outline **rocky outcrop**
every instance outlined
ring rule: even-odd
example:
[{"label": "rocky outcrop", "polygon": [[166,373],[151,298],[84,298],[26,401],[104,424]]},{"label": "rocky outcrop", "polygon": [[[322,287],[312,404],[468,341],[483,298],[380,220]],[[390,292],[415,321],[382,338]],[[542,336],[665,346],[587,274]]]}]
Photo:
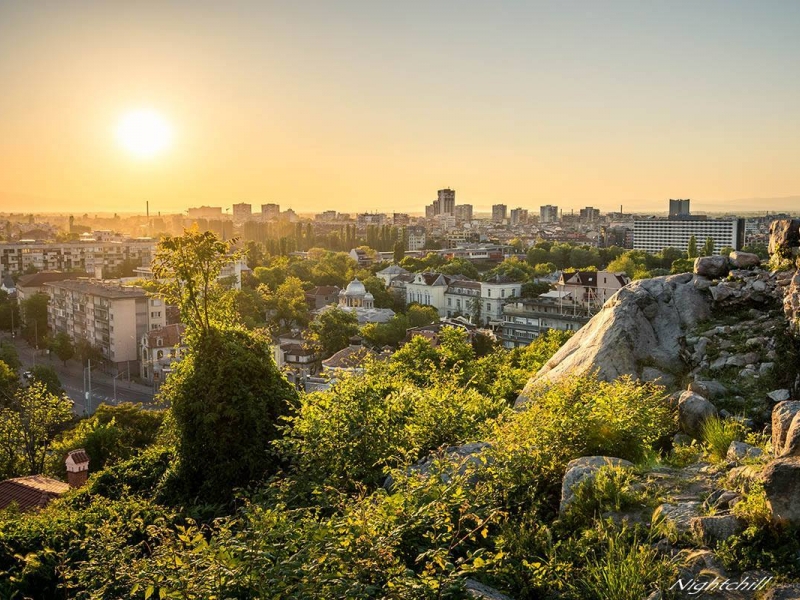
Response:
[{"label": "rocky outcrop", "polygon": [[726,458],[731,461],[740,461],[746,459],[759,458],[764,452],[759,448],[743,442],[737,441],[732,441],[727,451]]},{"label": "rocky outcrop", "polygon": [[729,256],[730,263],[734,268],[741,269],[745,269],[754,267],[760,265],[761,261],[760,257],[755,254],[738,251],[734,251]]},{"label": "rocky outcrop", "polygon": [[713,516],[703,516],[693,518],[690,522],[690,527],[693,534],[700,543],[712,544],[726,540],[742,532],[746,526],[745,522],[738,518],[732,515],[718,515]]},{"label": "rocky outcrop", "polygon": [[594,317],[549,360],[529,383],[517,402],[524,402],[530,387],[537,381],[551,381],[595,371],[601,379],[612,380],[624,374],[639,379],[644,368],[651,367],[667,374],[684,372],[686,364],[681,355],[681,338],[701,320],[709,318],[711,308],[709,296],[695,285],[695,277],[689,273],[633,282],[615,294]]},{"label": "rocky outcrop", "polygon": [[606,467],[611,467],[631,469],[635,466],[629,461],[613,457],[599,456],[589,456],[575,459],[568,463],[562,482],[562,486],[560,508],[560,513],[564,513],[574,499],[575,491],[578,485],[584,482],[591,482],[601,468]]},{"label": "rocky outcrop", "polygon": [[793,526],[800,525],[800,457],[788,457],[773,460],[763,470],[760,477],[774,521]]},{"label": "rocky outcrop", "polygon": [[679,423],[682,431],[688,435],[696,439],[701,439],[704,425],[708,419],[718,416],[717,408],[710,402],[698,394],[690,391],[685,391],[680,396],[678,402],[678,411]]},{"label": "rocky outcrop", "polygon": [[794,421],[797,421],[800,413],[800,401],[785,401],[777,404],[772,411],[772,445],[774,454],[777,458],[786,455],[789,433]]},{"label": "rocky outcrop", "polygon": [[688,502],[670,503],[663,503],[656,508],[652,516],[652,527],[663,534],[668,536],[676,534],[681,535],[687,534],[691,531],[693,519],[699,516],[702,508],[702,503],[698,501],[686,501]]},{"label": "rocky outcrop", "polygon": [[699,257],[695,259],[694,268],[694,272],[699,275],[711,279],[717,279],[727,274],[730,266],[729,259],[725,256],[718,255],[716,256],[711,256]]},{"label": "rocky outcrop", "polygon": [[768,248],[770,255],[777,254],[784,257],[790,255],[794,249],[800,247],[800,220],[794,219],[784,219],[773,221],[770,226],[770,235]]},{"label": "rocky outcrop", "polygon": [[464,586],[467,596],[470,598],[485,600],[511,600],[510,597],[491,587],[472,579],[467,579]]}]

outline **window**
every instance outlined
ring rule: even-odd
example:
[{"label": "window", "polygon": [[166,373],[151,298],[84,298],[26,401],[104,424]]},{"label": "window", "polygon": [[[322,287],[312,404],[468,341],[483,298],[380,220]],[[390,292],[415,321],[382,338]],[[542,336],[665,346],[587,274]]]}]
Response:
[{"label": "window", "polygon": [[505,298],[505,289],[502,289],[501,292],[501,297]]},{"label": "window", "polygon": [[491,297],[491,289],[487,289],[487,297]]}]

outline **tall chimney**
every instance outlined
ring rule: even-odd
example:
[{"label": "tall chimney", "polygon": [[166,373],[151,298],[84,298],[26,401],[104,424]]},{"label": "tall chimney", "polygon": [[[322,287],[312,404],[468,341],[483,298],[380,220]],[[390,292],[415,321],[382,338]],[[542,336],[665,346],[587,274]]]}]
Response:
[{"label": "tall chimney", "polygon": [[88,481],[89,457],[84,449],[77,449],[69,452],[65,461],[66,467],[68,484],[73,488],[78,488],[83,486]]}]

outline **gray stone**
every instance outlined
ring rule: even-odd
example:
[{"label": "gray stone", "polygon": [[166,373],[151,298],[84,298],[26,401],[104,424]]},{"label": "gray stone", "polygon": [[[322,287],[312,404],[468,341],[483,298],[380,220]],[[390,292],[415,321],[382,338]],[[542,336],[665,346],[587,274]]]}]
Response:
[{"label": "gray stone", "polygon": [[712,298],[716,302],[721,302],[735,295],[734,290],[730,287],[719,284],[720,285],[710,287]]},{"label": "gray stone", "polygon": [[467,595],[471,598],[475,598],[485,600],[512,600],[510,597],[491,587],[472,579],[466,579],[464,585]]},{"label": "gray stone", "polygon": [[662,386],[671,387],[675,385],[675,377],[671,375],[653,367],[644,367],[640,379],[646,382],[652,382]]},{"label": "gray stone", "polygon": [[695,392],[704,397],[710,400],[722,398],[728,395],[729,391],[724,385],[714,380],[697,380],[691,383],[690,382],[688,389]]},{"label": "gray stone", "polygon": [[662,531],[668,532],[672,530],[679,534],[685,534],[690,532],[692,519],[699,516],[702,506],[699,501],[689,501],[680,503],[663,503],[656,508],[652,516],[652,526]]},{"label": "gray stone", "polygon": [[741,269],[749,268],[760,265],[761,261],[760,257],[757,254],[735,251],[729,254],[729,259],[733,267]]},{"label": "gray stone", "polygon": [[793,418],[787,432],[784,444],[779,456],[800,456],[800,411]]},{"label": "gray stone", "polygon": [[611,382],[624,374],[636,378],[644,366],[651,366],[667,373],[678,373],[686,371],[687,365],[682,357],[684,336],[701,321],[711,316],[709,297],[691,285],[691,275],[684,274],[635,281],[622,288],[607,301],[601,310],[564,345],[555,354],[528,383],[517,401],[518,406],[528,400],[537,384],[596,372],[599,379]]},{"label": "gray stone", "polygon": [[744,466],[735,467],[730,470],[727,475],[727,482],[732,487],[744,487],[745,489],[749,488],[751,484],[759,479],[761,474],[760,469],[750,465],[742,465]]},{"label": "gray stone", "polygon": [[740,519],[732,515],[723,515],[719,516],[704,516],[692,518],[690,524],[691,530],[696,539],[702,543],[707,543],[711,544],[727,540],[729,538],[742,532],[745,528],[745,523]]},{"label": "gray stone", "polygon": [[786,401],[778,403],[773,409],[772,414],[772,441],[773,451],[776,457],[782,456],[784,451],[789,430],[795,417],[800,411],[800,401]]},{"label": "gray stone", "polygon": [[695,259],[694,268],[694,273],[712,279],[718,278],[727,274],[729,266],[728,258],[724,256],[710,256],[708,257],[699,257]]},{"label": "gray stone", "polygon": [[767,465],[761,474],[761,480],[772,515],[774,521],[792,526],[800,525],[800,457],[788,457],[775,459]]},{"label": "gray stone", "polygon": [[568,463],[562,482],[561,500],[559,509],[562,515],[573,499],[576,487],[583,482],[593,480],[599,470],[604,467],[608,466],[627,469],[632,469],[634,465],[630,462],[626,460],[613,457],[599,456],[590,456],[574,459]]},{"label": "gray stone", "polygon": [[727,365],[727,356],[720,356],[711,363],[710,368],[711,370],[718,371],[724,369]]},{"label": "gray stone", "polygon": [[792,249],[800,246],[800,220],[796,219],[783,219],[773,221],[770,226],[770,235],[768,249],[770,255],[777,253],[783,256],[787,255]]},{"label": "gray stone", "polygon": [[694,439],[692,437],[683,433],[676,433],[673,438],[673,446],[686,445],[690,445]]},{"label": "gray stone", "polygon": [[759,280],[757,280],[752,282],[752,289],[757,292],[762,292],[766,291],[767,287],[767,286],[766,282]]},{"label": "gray stone", "polygon": [[713,491],[704,502],[704,508],[707,510],[721,510],[726,511],[731,508],[732,504],[742,497],[737,492],[721,489]]},{"label": "gray stone", "polygon": [[775,402],[783,402],[789,400],[791,397],[791,392],[787,389],[778,389],[772,391],[767,394],[768,397]]},{"label": "gray stone", "polygon": [[717,410],[711,402],[696,393],[689,391],[684,391],[679,398],[678,411],[679,423],[683,432],[697,439],[701,438],[703,425],[707,419],[714,417],[718,415]]},{"label": "gray stone", "polygon": [[728,449],[726,456],[728,460],[739,461],[748,458],[756,458],[762,455],[763,451],[759,448],[739,441],[732,441]]},{"label": "gray stone", "polygon": [[773,586],[768,589],[762,598],[762,600],[796,600],[800,599],[800,584],[794,583],[796,584],[778,584]]},{"label": "gray stone", "polygon": [[746,356],[740,355],[735,355],[727,358],[725,364],[726,366],[743,367],[748,364],[748,362],[745,357]]},{"label": "gray stone", "polygon": [[759,374],[762,375],[769,373],[774,367],[774,363],[772,362],[765,362],[760,364],[759,369]]}]

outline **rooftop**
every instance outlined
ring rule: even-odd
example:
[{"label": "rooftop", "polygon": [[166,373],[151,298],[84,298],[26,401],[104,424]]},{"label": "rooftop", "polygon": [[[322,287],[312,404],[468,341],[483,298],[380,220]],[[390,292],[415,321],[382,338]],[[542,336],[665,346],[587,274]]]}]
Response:
[{"label": "rooftop", "polygon": [[0,482],[0,509],[3,509],[15,503],[22,511],[44,506],[52,499],[61,495],[68,491],[70,487],[67,483],[41,475],[31,475],[31,476],[8,479]]},{"label": "rooftop", "polygon": [[47,282],[46,286],[80,292],[110,299],[137,298],[143,298],[147,297],[147,293],[141,288],[133,286],[124,286],[118,283],[105,280],[98,280],[82,278]]}]

